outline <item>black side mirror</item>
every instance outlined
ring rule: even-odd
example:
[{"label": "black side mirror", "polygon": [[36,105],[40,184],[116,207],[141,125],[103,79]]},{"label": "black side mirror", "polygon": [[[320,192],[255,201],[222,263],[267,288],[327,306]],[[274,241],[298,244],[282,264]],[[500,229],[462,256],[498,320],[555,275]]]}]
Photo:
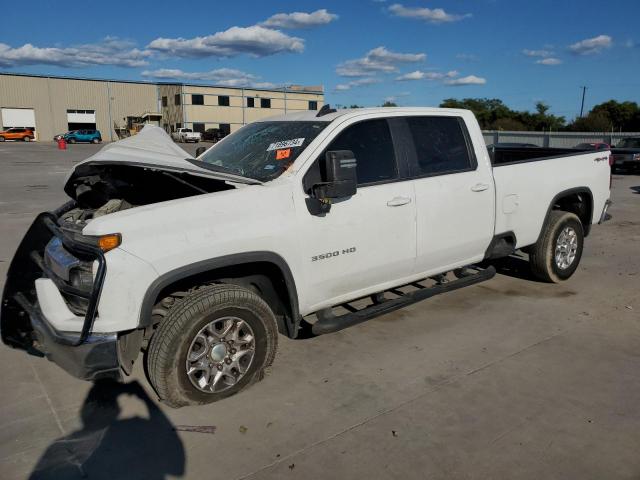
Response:
[{"label": "black side mirror", "polygon": [[348,150],[327,151],[321,168],[323,182],[314,186],[314,191],[316,198],[323,199],[333,199],[346,197],[354,195],[357,189],[357,178],[356,169],[357,163],[352,151]]},{"label": "black side mirror", "polygon": [[315,215],[327,213],[330,209],[332,200],[351,196],[355,194],[357,190],[357,174],[356,172],[357,162],[352,151],[348,150],[327,151],[325,157],[320,163],[320,167],[322,182],[315,184],[312,188],[312,198],[309,198],[307,202],[310,212]]},{"label": "black side mirror", "polygon": [[201,146],[196,149],[195,157],[199,157],[200,155],[206,151],[206,147],[202,146]]}]

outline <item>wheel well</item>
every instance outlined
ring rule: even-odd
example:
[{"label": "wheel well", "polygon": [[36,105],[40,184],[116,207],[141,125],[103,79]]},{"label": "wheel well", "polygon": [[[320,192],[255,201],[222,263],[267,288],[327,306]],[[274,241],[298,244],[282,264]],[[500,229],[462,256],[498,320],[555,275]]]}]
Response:
[{"label": "wheel well", "polygon": [[570,212],[576,214],[579,218],[583,226],[585,238],[587,236],[590,230],[593,210],[593,201],[590,192],[586,190],[582,190],[578,191],[568,192],[566,194],[562,194],[554,200],[551,210],[560,210]]},{"label": "wheel well", "polygon": [[[273,311],[278,323],[278,332],[293,338],[297,332],[298,317],[297,312],[297,302],[290,292],[286,276],[278,265],[265,261],[258,261],[249,263],[216,268],[182,277],[164,286],[153,298],[151,305],[156,306],[161,303],[164,299],[173,295],[177,292],[186,292],[197,286],[212,283],[225,283],[237,285],[252,290],[260,295]],[[149,319],[141,317],[141,323],[152,323],[150,314]]]}]

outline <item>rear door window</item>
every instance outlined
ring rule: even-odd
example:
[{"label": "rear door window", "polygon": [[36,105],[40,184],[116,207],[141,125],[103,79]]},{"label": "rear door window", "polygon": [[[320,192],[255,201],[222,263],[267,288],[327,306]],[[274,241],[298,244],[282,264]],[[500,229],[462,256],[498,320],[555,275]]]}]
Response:
[{"label": "rear door window", "polygon": [[426,116],[424,117],[407,117],[406,122],[412,138],[415,149],[415,162],[412,166],[412,175],[417,177],[422,176],[437,175],[472,170],[477,166],[466,128],[461,118],[451,117]]}]

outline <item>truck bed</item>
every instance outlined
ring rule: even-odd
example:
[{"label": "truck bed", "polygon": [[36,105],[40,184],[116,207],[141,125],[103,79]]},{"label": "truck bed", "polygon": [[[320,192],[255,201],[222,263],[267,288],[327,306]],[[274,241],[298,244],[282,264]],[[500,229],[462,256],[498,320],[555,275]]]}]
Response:
[{"label": "truck bed", "polygon": [[605,203],[609,196],[610,169],[608,151],[600,151],[554,148],[525,148],[499,147],[488,149],[493,166],[496,195],[496,208],[495,233],[515,232],[518,249],[536,242],[549,209],[559,195],[568,192],[574,192],[584,195],[591,208],[591,216],[587,223],[597,223]]}]

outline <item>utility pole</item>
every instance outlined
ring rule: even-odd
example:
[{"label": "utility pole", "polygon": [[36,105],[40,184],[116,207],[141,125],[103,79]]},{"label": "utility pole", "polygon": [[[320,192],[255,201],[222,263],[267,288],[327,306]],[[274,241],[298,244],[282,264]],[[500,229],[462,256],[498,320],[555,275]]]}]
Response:
[{"label": "utility pole", "polygon": [[586,86],[582,86],[582,97],[580,114],[580,118],[584,117],[583,116],[584,104],[586,91],[587,87]]}]

